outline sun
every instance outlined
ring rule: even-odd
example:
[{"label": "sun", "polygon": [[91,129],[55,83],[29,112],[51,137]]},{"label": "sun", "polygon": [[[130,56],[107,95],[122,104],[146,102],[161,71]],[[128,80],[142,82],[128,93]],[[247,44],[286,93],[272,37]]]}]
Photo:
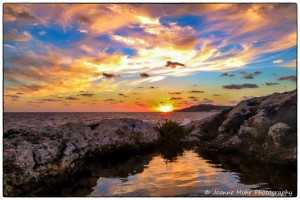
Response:
[{"label": "sun", "polygon": [[162,105],[158,107],[158,110],[162,112],[169,112],[173,111],[173,106],[171,105]]}]

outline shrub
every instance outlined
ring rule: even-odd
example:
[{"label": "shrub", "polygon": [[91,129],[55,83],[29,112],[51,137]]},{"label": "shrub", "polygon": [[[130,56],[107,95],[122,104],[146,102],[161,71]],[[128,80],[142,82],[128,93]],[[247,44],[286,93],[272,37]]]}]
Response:
[{"label": "shrub", "polygon": [[160,125],[159,123],[158,128],[158,129],[160,133],[162,141],[163,140],[177,140],[182,138],[185,137],[185,136],[187,132],[184,127],[178,124],[178,123],[171,120],[167,121],[166,119],[166,121],[164,124]]}]

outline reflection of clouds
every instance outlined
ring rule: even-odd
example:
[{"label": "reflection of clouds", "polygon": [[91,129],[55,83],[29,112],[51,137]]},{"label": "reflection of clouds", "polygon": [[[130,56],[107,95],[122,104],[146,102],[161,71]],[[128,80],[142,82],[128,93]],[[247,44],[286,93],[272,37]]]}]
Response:
[{"label": "reflection of clouds", "polygon": [[239,183],[239,178],[237,174],[233,172],[227,172],[220,168],[216,168],[214,164],[211,164],[197,154],[191,151],[185,151],[184,155],[178,157],[176,162],[169,162],[166,164],[165,160],[160,156],[155,156],[146,166],[143,172],[134,175],[130,175],[127,177],[125,182],[118,178],[99,178],[93,192],[89,196],[173,196],[186,194],[187,195],[193,194],[197,196],[201,195],[205,189],[218,189],[222,190],[239,189],[249,189],[254,185],[246,185]]}]

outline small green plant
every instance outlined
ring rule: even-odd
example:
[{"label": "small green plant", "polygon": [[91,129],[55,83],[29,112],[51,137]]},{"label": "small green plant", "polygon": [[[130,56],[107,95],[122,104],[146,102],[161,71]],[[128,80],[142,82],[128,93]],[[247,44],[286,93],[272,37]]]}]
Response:
[{"label": "small green plant", "polygon": [[165,120],[167,121],[163,124],[162,125],[158,124],[158,129],[160,133],[162,141],[163,140],[177,140],[182,138],[185,137],[185,136],[187,132],[184,127],[178,124],[178,123],[171,120]]}]

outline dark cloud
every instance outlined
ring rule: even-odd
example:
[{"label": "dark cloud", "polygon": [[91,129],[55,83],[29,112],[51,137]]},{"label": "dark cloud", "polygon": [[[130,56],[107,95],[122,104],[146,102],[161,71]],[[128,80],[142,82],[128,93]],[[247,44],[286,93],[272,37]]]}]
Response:
[{"label": "dark cloud", "polygon": [[140,86],[138,88],[140,89],[145,88]]},{"label": "dark cloud", "polygon": [[[7,58],[7,60],[14,64],[18,66],[29,67],[35,67],[39,68],[44,67],[51,67],[55,65],[55,61],[51,60],[48,56],[50,55],[41,56],[37,57],[33,57],[29,55],[24,55],[20,56],[11,56]],[[28,70],[27,68],[26,70]]]},{"label": "dark cloud", "polygon": [[141,73],[140,76],[142,78],[146,78],[150,77],[150,75],[146,73]]},{"label": "dark cloud", "polygon": [[185,65],[181,63],[177,62],[166,61],[168,62],[166,63],[165,67],[176,68],[176,66],[181,66],[185,67]]},{"label": "dark cloud", "polygon": [[266,82],[265,85],[269,86],[276,85],[280,84],[280,83]]},{"label": "dark cloud", "polygon": [[292,75],[290,76],[283,76],[278,78],[278,80],[281,80],[279,81],[283,80],[296,81],[297,77]]},{"label": "dark cloud", "polygon": [[48,98],[46,99],[41,99],[41,101],[51,102],[60,101],[62,100],[52,99]]},{"label": "dark cloud", "polygon": [[234,84],[221,86],[225,89],[238,89],[253,88],[259,88],[259,86],[255,84],[252,84],[247,83],[243,84]]},{"label": "dark cloud", "polygon": [[124,97],[129,97],[125,95],[121,93],[120,93],[117,95]]},{"label": "dark cloud", "polygon": [[187,92],[189,93],[204,93],[204,91],[194,90],[190,91]]},{"label": "dark cloud", "polygon": [[256,71],[252,74],[255,76],[261,74],[263,72],[257,71]]},{"label": "dark cloud", "polygon": [[107,99],[103,101],[107,102],[116,101],[118,100],[112,99]]},{"label": "dark cloud", "polygon": [[120,76],[118,75],[110,74],[106,73],[102,73],[103,76],[107,78],[115,78]]},{"label": "dark cloud", "polygon": [[71,97],[71,96],[64,99],[69,100],[79,100],[79,99],[75,97]]},{"label": "dark cloud", "polygon": [[174,97],[170,98],[170,100],[182,100],[182,98],[180,97]]},{"label": "dark cloud", "polygon": [[32,104],[44,104],[46,102],[38,101],[36,102],[32,101],[28,101],[25,103]]},{"label": "dark cloud", "polygon": [[224,73],[219,76],[221,77],[225,76],[230,77],[234,77],[235,75],[234,74]]},{"label": "dark cloud", "polygon": [[222,96],[218,94],[217,94],[213,94],[213,96]]},{"label": "dark cloud", "polygon": [[249,79],[254,79],[254,76],[260,75],[262,72],[258,71],[256,71],[252,73],[243,72],[239,72],[244,75],[242,78]]},{"label": "dark cloud", "polygon": [[132,92],[132,94],[140,94],[137,92]]},{"label": "dark cloud", "polygon": [[34,84],[28,84],[21,86],[22,91],[23,90],[30,91],[39,91],[39,90],[44,88],[45,86]]},{"label": "dark cloud", "polygon": [[159,87],[150,86],[151,87],[147,87],[150,89],[154,89]]},{"label": "dark cloud", "polygon": [[106,102],[110,104],[114,104],[121,103],[124,101],[119,101],[115,99],[109,98],[111,99],[107,99],[103,101]]},{"label": "dark cloud", "polygon": [[193,96],[189,96],[188,98],[194,101],[199,101],[198,97]]},{"label": "dark cloud", "polygon": [[254,79],[254,77],[253,76],[249,74],[249,75],[242,76],[244,77],[242,78],[249,79]]},{"label": "dark cloud", "polygon": [[95,94],[87,93],[83,93],[79,95],[83,96],[90,97],[94,95]]},{"label": "dark cloud", "polygon": [[79,21],[86,24],[91,24],[92,22],[90,19],[85,16],[80,15],[80,16],[77,17],[78,21]]},{"label": "dark cloud", "polygon": [[180,95],[182,93],[180,92],[170,92],[167,94],[174,95]]},{"label": "dark cloud", "polygon": [[8,6],[4,6],[4,13],[7,14],[8,14],[14,17],[18,20],[21,20],[34,21],[36,18],[27,12],[25,11],[18,12],[18,11],[13,9],[12,7]]},{"label": "dark cloud", "polygon": [[19,95],[23,95],[25,93],[22,92],[18,92],[15,94]]}]

